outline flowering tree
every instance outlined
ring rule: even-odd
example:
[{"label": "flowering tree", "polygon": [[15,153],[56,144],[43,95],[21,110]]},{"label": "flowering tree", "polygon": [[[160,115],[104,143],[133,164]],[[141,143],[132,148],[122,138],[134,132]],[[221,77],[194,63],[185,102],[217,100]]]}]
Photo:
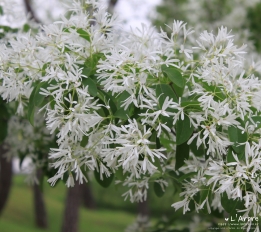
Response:
[{"label": "flowering tree", "polygon": [[[131,202],[146,200],[149,183],[153,183],[155,192],[158,196],[162,196],[171,177],[175,186],[182,185],[181,196],[182,200],[171,205],[176,209],[182,208],[184,214],[188,211],[204,211],[210,214],[214,210],[225,211],[232,215],[237,214],[252,220],[245,220],[245,227],[250,230],[261,211],[259,204],[261,191],[260,186],[260,121],[261,82],[254,74],[254,62],[251,67],[245,67],[244,58],[245,45],[238,47],[233,43],[233,37],[226,28],[221,27],[217,35],[204,31],[198,36],[181,21],[173,21],[170,37],[164,31],[158,32],[143,25],[141,29],[123,33],[115,16],[109,14],[95,1],[87,0],[83,5],[76,1],[70,10],[69,19],[62,17],[61,21],[45,26],[35,35],[31,33],[18,33],[17,37],[1,44],[0,95],[8,102],[16,102],[16,114],[25,114],[32,125],[38,126],[34,119],[38,112],[44,112],[46,127],[52,135],[56,136],[57,147],[50,148],[48,160],[55,174],[47,180],[53,187],[59,179],[65,180],[68,187],[73,187],[76,181],[82,184],[87,178],[87,171],[94,171],[95,178],[105,188],[113,181],[128,187],[128,191],[122,195]],[[260,231],[257,224],[255,231]]]}]

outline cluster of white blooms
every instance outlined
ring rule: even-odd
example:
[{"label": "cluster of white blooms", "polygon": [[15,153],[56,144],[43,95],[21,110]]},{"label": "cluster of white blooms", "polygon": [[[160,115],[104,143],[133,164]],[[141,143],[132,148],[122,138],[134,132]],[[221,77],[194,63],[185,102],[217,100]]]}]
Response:
[{"label": "cluster of white blooms", "polygon": [[17,113],[26,113],[33,124],[35,108],[40,107],[45,114],[46,126],[50,133],[56,135],[58,148],[50,148],[49,158],[53,168],[58,172],[48,180],[53,186],[59,179],[65,179],[68,187],[73,186],[76,181],[83,183],[89,170],[93,171],[97,180],[106,186],[116,175],[117,181],[130,189],[123,195],[133,201],[142,201],[146,199],[149,182],[154,182],[154,188],[157,195],[162,195],[168,185],[167,177],[175,175],[175,180],[183,184],[182,201],[172,204],[175,209],[183,208],[183,212],[189,211],[192,203],[197,211],[205,209],[210,213],[211,209],[227,210],[224,202],[230,201],[238,206],[234,208],[246,216],[258,216],[261,212],[259,201],[261,194],[260,185],[260,121],[261,80],[244,69],[244,46],[238,47],[234,44],[233,37],[226,28],[221,27],[216,35],[206,31],[200,34],[196,41],[191,35],[194,31],[187,28],[184,22],[174,20],[169,37],[164,31],[158,32],[143,25],[142,29],[130,32],[122,32],[115,17],[109,14],[95,1],[87,1],[83,5],[75,1],[69,18],[62,17],[61,21],[42,27],[37,36],[30,33],[17,35],[8,45],[2,43],[0,57],[0,94],[4,100],[18,102]]},{"label": "cluster of white blooms", "polygon": [[26,24],[26,15],[23,1],[15,0],[1,0],[0,4],[1,10],[2,11],[0,15],[1,26],[5,25],[8,26],[17,27],[21,27],[25,22]]}]

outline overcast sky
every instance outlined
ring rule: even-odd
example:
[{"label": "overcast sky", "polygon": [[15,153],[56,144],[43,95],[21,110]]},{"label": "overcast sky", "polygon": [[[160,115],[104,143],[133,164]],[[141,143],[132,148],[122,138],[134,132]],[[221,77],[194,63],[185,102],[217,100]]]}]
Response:
[{"label": "overcast sky", "polygon": [[141,23],[144,23],[149,25],[151,24],[147,17],[150,15],[155,14],[155,6],[159,4],[162,0],[118,0],[118,2],[116,6],[115,11],[119,16],[122,20],[126,21],[126,28],[129,28],[130,26],[135,27],[140,27]]}]

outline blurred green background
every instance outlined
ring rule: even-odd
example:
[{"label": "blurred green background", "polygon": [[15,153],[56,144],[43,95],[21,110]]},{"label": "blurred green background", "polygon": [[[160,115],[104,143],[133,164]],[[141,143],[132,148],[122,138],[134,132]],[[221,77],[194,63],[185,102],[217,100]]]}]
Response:
[{"label": "blurred green background", "polygon": [[[32,187],[25,183],[25,176],[20,174],[13,176],[13,182],[7,204],[0,218],[0,232],[33,232],[48,231],[56,232],[61,230],[62,221],[63,217],[67,187],[61,182],[54,187],[52,187],[44,180],[43,193],[47,211],[48,223],[48,230],[37,229],[34,222],[33,197],[33,192]],[[128,200],[124,201],[121,195],[123,192],[122,188],[119,189],[113,184],[107,189],[102,188],[98,183],[92,181],[91,185],[95,203],[96,205],[96,209],[86,209],[82,203],[80,210],[79,232],[84,232],[88,231],[93,232],[121,232],[125,230],[127,226],[135,221],[138,211],[138,207],[137,203],[132,203]],[[161,198],[157,198],[153,192],[149,193],[149,201],[154,203],[149,205],[149,213],[155,218],[169,213],[174,214],[174,209],[169,206],[174,202],[173,196],[173,191],[169,191]]]}]

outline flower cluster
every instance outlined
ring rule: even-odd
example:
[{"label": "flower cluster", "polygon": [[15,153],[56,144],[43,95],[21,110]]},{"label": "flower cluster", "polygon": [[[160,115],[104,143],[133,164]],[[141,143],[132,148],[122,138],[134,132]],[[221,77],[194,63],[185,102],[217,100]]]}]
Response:
[{"label": "flower cluster", "polygon": [[85,5],[75,2],[68,18],[62,17],[61,21],[42,27],[38,34],[20,34],[8,44],[1,44],[0,94],[4,100],[18,102],[17,112],[22,115],[25,111],[31,124],[34,120],[34,112],[39,106],[45,114],[46,126],[50,133],[56,135],[58,147],[50,149],[49,158],[53,168],[58,172],[48,180],[53,185],[60,179],[65,179],[68,187],[73,186],[75,181],[83,183],[89,170],[93,170],[97,180],[106,187],[115,175],[118,182],[129,188],[124,196],[132,201],[142,201],[146,199],[149,182],[154,182],[154,188],[157,195],[162,195],[168,185],[167,178],[172,175],[185,188],[181,193],[183,200],[172,205],[176,209],[183,208],[184,213],[190,210],[190,202],[194,203],[196,211],[205,209],[210,213],[212,209],[227,210],[225,202],[229,201],[238,206],[233,209],[246,215],[259,215],[261,210],[258,204],[261,193],[260,186],[260,121],[261,82],[255,75],[245,71],[244,54],[245,45],[238,47],[234,44],[233,37],[225,27],[221,27],[216,35],[206,31],[202,32],[196,41],[192,36],[193,30],[188,28],[184,22],[174,21],[169,35],[163,31],[158,32],[143,25],[141,29],[128,32],[123,32],[118,25],[116,17],[109,14],[94,1],[86,1]]}]

